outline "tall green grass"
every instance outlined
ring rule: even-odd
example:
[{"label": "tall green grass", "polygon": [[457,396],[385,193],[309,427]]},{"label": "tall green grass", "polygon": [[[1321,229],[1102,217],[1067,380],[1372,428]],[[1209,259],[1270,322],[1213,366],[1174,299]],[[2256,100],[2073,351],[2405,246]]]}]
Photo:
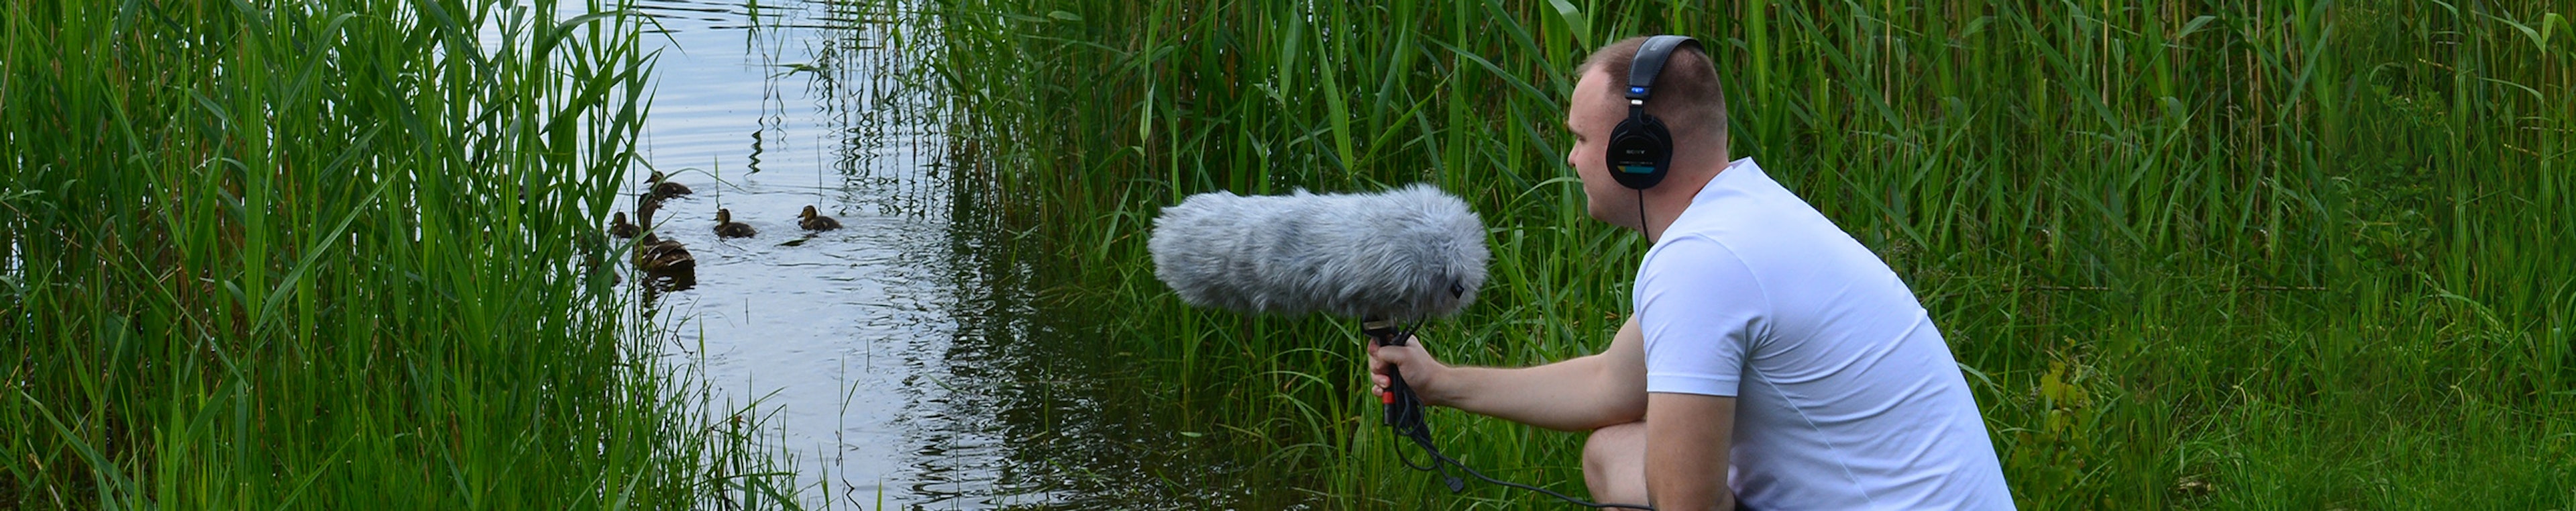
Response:
[{"label": "tall green grass", "polygon": [[744,436],[714,433],[656,357],[655,334],[605,268],[624,258],[598,229],[631,163],[649,66],[634,19],[604,4],[560,6],[553,2],[342,0],[303,2],[9,0],[0,20],[0,181],[0,261],[0,376],[0,509],[621,509],[756,503],[764,464],[741,450]]},{"label": "tall green grass", "polygon": [[[1559,125],[1572,67],[1591,47],[1626,36],[1670,31],[1698,36],[1716,51],[1732,104],[1734,144],[1891,263],[1933,312],[1969,375],[2017,498],[2028,508],[2576,508],[2576,256],[2576,31],[2564,2],[1846,2],[1636,3],[1479,0],[1382,2],[952,0],[930,9],[953,109],[950,152],[960,200],[1045,240],[1057,299],[1102,311],[1110,349],[1139,352],[1173,406],[1202,411],[1196,420],[1278,453],[1263,459],[1294,498],[1332,508],[1548,507],[1537,495],[1480,487],[1452,497],[1429,475],[1400,470],[1361,384],[1361,349],[1351,325],[1186,309],[1153,279],[1142,236],[1157,208],[1194,192],[1356,191],[1430,180],[1474,203],[1492,232],[1493,276],[1478,306],[1430,331],[1428,344],[1453,362],[1521,366],[1596,351],[1621,320],[1640,241],[1586,219]],[[1577,491],[1580,438],[1446,411],[1432,419],[1451,455],[1504,476]]]}]

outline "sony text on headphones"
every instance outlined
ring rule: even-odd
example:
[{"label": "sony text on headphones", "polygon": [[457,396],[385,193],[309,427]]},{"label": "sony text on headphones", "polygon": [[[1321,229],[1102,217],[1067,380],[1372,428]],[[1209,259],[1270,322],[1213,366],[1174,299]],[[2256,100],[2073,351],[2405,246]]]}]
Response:
[{"label": "sony text on headphones", "polygon": [[1627,80],[1628,115],[1611,133],[1606,154],[1612,177],[1627,188],[1642,190],[1655,186],[1668,174],[1673,150],[1672,136],[1663,121],[1645,112],[1645,104],[1652,92],[1652,86],[1673,51],[1684,44],[1698,49],[1699,43],[1691,37],[1672,35],[1656,35],[1644,42],[1635,55]]}]

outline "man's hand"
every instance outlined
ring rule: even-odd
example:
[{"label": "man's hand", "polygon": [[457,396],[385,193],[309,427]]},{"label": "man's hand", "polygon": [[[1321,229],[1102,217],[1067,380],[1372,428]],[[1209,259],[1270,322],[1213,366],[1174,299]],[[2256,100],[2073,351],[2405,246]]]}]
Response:
[{"label": "man's hand", "polygon": [[1728,484],[1731,440],[1736,404],[1735,397],[1671,393],[1649,393],[1646,417],[1646,483],[1651,504],[1660,510],[1730,510],[1735,508],[1733,495]]},{"label": "man's hand", "polygon": [[1449,369],[1428,353],[1420,339],[1409,336],[1403,346],[1382,346],[1373,341],[1369,342],[1369,368],[1375,393],[1384,392],[1391,384],[1387,373],[1389,367],[1400,367],[1404,380],[1427,405],[1446,405],[1434,400],[1433,383]]},{"label": "man's hand", "polygon": [[1388,367],[1399,368],[1402,376],[1424,404],[1441,406],[1561,431],[1584,431],[1641,420],[1646,406],[1641,331],[1633,319],[1622,328],[1603,352],[1540,366],[1510,369],[1444,365],[1427,352],[1419,338],[1411,338],[1402,346],[1380,346],[1369,342],[1371,382],[1381,390],[1389,384],[1386,375]]}]

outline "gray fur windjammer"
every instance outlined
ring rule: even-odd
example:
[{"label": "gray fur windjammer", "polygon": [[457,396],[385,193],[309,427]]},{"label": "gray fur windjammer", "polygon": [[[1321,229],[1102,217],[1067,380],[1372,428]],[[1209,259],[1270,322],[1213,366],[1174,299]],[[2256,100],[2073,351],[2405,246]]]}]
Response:
[{"label": "gray fur windjammer", "polygon": [[1191,305],[1293,316],[1318,311],[1345,317],[1414,320],[1451,314],[1470,303],[1484,280],[1489,252],[1479,217],[1463,201],[1426,183],[1389,191],[1364,194],[1313,194],[1300,190],[1285,196],[1239,196],[1225,192],[1202,193],[1161,211],[1148,243],[1158,277]]}]

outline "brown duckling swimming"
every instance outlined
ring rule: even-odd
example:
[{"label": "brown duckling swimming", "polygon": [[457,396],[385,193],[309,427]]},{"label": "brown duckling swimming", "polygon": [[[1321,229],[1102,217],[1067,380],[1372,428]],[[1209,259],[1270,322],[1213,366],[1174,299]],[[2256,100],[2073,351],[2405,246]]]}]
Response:
[{"label": "brown duckling swimming", "polygon": [[645,234],[633,251],[634,263],[637,268],[649,273],[663,274],[679,272],[694,272],[694,258],[679,242],[672,240],[663,240],[652,234]]},{"label": "brown duckling swimming", "polygon": [[586,282],[594,286],[605,286],[619,284],[622,279],[607,265],[602,263],[603,258],[599,252],[585,250],[580,268]]},{"label": "brown duckling swimming", "polygon": [[800,215],[799,226],[805,230],[819,231],[832,230],[842,228],[841,224],[832,218],[820,215],[815,206],[809,205],[804,207]]},{"label": "brown duckling swimming", "polygon": [[650,188],[650,196],[656,200],[679,196],[685,196],[694,193],[691,189],[681,184],[667,181],[667,176],[659,171],[653,171],[649,176]]},{"label": "brown duckling swimming", "polygon": [[720,208],[717,213],[718,224],[714,227],[714,231],[719,237],[729,238],[752,237],[756,235],[757,231],[749,225],[732,221],[729,209]]},{"label": "brown duckling swimming", "polygon": [[620,211],[614,213],[612,222],[607,231],[611,235],[620,239],[630,239],[636,237],[641,231],[641,227],[631,222],[625,212]]}]

